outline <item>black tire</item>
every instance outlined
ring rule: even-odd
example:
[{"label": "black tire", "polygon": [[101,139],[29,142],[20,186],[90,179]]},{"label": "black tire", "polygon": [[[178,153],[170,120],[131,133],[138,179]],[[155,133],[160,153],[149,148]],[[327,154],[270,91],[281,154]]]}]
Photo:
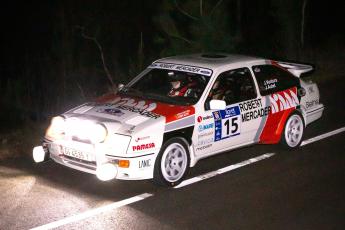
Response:
[{"label": "black tire", "polygon": [[190,163],[190,157],[189,152],[188,143],[185,139],[178,137],[174,137],[165,142],[163,145],[155,162],[154,172],[153,179],[154,183],[163,186],[172,187],[177,185],[181,183],[188,172]]},{"label": "black tire", "polygon": [[285,124],[285,126],[282,134],[280,143],[287,149],[291,149],[299,147],[303,139],[304,131],[305,126],[303,117],[302,116],[299,112],[293,112],[288,118]]}]

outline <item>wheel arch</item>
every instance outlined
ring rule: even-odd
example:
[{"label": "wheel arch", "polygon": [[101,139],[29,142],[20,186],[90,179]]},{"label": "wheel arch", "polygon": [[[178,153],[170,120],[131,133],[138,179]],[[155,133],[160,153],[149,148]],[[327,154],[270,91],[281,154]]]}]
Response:
[{"label": "wheel arch", "polygon": [[164,143],[170,139],[176,137],[181,137],[185,139],[187,142],[189,147],[192,143],[192,137],[194,126],[189,126],[191,127],[188,127],[172,131],[164,133],[163,138],[163,143]]},{"label": "wheel arch", "polygon": [[164,133],[162,146],[166,141],[167,141],[170,139],[175,137],[183,139],[186,143],[189,148],[189,151],[190,163],[189,167],[194,167],[197,161],[196,156],[195,158],[194,152],[192,138],[194,127],[195,126],[191,126],[189,127],[188,127],[172,131]]},{"label": "wheel arch", "polygon": [[302,117],[304,129],[306,127],[305,118],[303,114],[303,113],[300,108],[296,108],[296,109],[290,111],[285,114],[284,115],[281,119],[278,125],[277,134],[279,135],[278,142],[277,142],[278,144],[281,140],[284,130],[286,123],[287,122],[289,117],[296,113],[300,115]]},{"label": "wheel arch", "polygon": [[[299,108],[297,109],[296,109],[290,112],[286,119],[285,119],[283,131],[280,134],[280,138],[279,143],[282,143],[283,139],[282,140],[285,131],[285,127],[290,117],[296,114],[300,116],[302,119],[303,129],[307,128],[306,127],[305,119],[303,115],[303,113]],[[302,137],[303,139],[303,135],[302,133]],[[303,140],[302,138],[301,142]],[[304,130],[303,131],[304,133]]]}]

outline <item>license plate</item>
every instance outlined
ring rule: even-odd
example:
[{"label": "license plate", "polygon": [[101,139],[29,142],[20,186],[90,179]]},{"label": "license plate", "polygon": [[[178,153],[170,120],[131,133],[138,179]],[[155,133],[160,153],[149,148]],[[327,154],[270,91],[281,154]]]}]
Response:
[{"label": "license plate", "polygon": [[87,161],[94,161],[94,158],[92,154],[91,153],[87,153],[82,151],[70,148],[64,147],[63,149],[63,153],[64,155],[79,159]]}]

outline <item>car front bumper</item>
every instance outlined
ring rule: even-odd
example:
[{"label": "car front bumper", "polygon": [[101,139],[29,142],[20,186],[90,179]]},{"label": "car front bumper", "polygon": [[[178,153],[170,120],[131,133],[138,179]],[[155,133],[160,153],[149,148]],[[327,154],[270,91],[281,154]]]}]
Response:
[{"label": "car front bumper", "polygon": [[[101,172],[105,165],[112,166],[111,174],[114,176],[110,179],[133,180],[153,179],[153,171],[155,159],[157,154],[154,152],[138,156],[115,156],[106,154],[106,146],[100,145],[94,145],[61,141],[53,142],[45,140],[40,148],[44,156],[42,159],[51,159],[57,163],[80,171],[96,175],[100,180],[99,173]],[[66,149],[71,149],[74,151],[66,151]]]}]

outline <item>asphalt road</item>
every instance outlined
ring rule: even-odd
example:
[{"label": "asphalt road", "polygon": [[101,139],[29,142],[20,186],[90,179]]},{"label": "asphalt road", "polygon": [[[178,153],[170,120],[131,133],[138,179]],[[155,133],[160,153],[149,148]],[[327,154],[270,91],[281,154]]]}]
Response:
[{"label": "asphalt road", "polygon": [[[270,157],[219,175],[209,174],[213,177],[191,184],[181,188],[169,189],[156,186],[149,181],[120,181],[100,182],[94,176],[64,167],[52,162],[34,164],[31,159],[21,158],[0,162],[0,229],[28,229],[36,227],[58,227],[58,229],[345,229],[345,132],[343,132],[287,152],[278,145],[257,145],[226,153],[200,161],[190,172],[188,179],[268,153],[275,153]],[[325,114],[321,119],[307,127],[304,140],[345,126],[345,81],[339,82],[334,81],[320,86],[321,100],[326,106]],[[56,225],[46,225],[52,223]]]}]

